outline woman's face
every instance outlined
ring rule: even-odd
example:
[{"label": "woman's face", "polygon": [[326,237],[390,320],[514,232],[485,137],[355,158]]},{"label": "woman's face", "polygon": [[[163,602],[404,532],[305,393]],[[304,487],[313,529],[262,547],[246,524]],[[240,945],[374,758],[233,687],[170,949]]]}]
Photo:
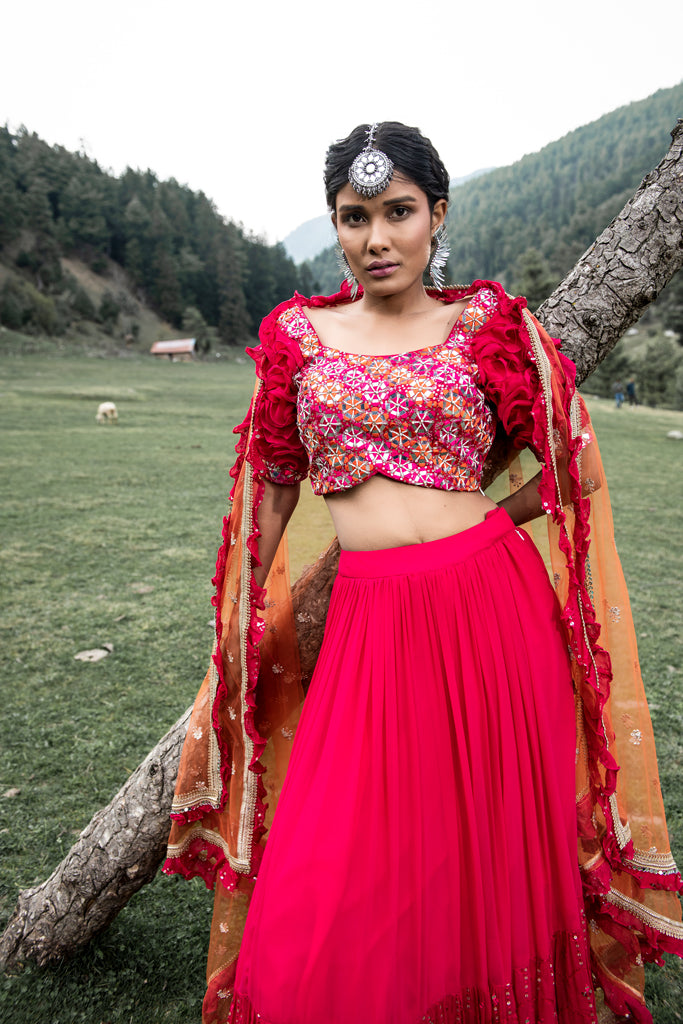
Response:
[{"label": "woman's face", "polygon": [[420,282],[430,257],[432,235],[445,218],[447,202],[439,199],[431,212],[426,194],[414,183],[397,172],[386,190],[372,199],[365,199],[356,192],[350,184],[343,187],[337,195],[333,219],[340,242],[354,275],[367,293],[378,297],[396,294]]}]

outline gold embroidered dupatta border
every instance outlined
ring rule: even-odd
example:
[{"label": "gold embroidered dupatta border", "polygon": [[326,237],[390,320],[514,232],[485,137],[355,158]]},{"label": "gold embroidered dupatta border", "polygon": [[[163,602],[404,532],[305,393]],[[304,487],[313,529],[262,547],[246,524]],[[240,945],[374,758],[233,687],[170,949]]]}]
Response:
[{"label": "gold embroidered dupatta border", "polygon": [[[271,818],[285,774],[303,695],[291,600],[286,535],[280,544],[263,590],[252,575],[259,533],[257,520],[263,489],[257,470],[247,456],[253,424],[253,412],[261,382],[257,383],[247,419],[248,426],[239,443],[230,513],[224,522],[223,543],[218,555],[215,582],[216,638],[209,667],[194,705],[182,754],[172,809],[172,824],[165,871],[190,877],[198,873],[211,888],[217,876],[228,889],[236,888],[241,876],[255,876],[262,849],[259,841],[266,830],[266,815]],[[268,807],[264,774],[268,781]]]}]

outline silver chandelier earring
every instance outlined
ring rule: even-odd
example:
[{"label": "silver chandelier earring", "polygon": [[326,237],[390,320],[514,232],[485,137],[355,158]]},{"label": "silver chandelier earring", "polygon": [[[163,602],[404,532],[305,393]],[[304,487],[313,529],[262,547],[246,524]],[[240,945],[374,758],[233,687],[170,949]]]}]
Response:
[{"label": "silver chandelier earring", "polygon": [[359,284],[353,273],[341,244],[337,241],[335,248],[335,255],[339,269],[350,288],[350,296],[352,300],[355,300],[358,294]]},{"label": "silver chandelier earring", "polygon": [[434,233],[433,238],[436,244],[429,263],[429,275],[434,285],[438,290],[442,290],[444,286],[444,274],[450,252],[446,228],[443,224],[438,227]]}]

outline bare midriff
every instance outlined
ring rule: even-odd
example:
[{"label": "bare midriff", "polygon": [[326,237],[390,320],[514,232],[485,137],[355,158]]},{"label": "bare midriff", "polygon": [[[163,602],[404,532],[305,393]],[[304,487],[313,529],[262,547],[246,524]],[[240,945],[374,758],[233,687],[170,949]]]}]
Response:
[{"label": "bare midriff", "polygon": [[479,491],[451,491],[422,487],[393,480],[378,474],[350,489],[327,494],[325,498],[342,549],[354,551],[390,548],[430,542],[461,532],[483,521],[487,512],[496,507],[495,503]]}]

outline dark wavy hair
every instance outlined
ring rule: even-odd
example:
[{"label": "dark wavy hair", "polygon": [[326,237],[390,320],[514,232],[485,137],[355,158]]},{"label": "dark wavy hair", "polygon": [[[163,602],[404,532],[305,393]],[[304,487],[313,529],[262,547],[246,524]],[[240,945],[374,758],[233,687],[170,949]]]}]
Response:
[{"label": "dark wavy hair", "polygon": [[[432,143],[417,128],[409,127],[399,122],[380,122],[374,137],[374,145],[393,161],[395,169],[420,187],[426,194],[431,212],[437,200],[449,198],[449,177],[445,167]],[[326,154],[324,177],[326,199],[330,210],[334,211],[337,193],[348,183],[348,171],[353,161],[365,147],[370,125],[364,124],[356,127],[347,137],[332,144]]]}]

